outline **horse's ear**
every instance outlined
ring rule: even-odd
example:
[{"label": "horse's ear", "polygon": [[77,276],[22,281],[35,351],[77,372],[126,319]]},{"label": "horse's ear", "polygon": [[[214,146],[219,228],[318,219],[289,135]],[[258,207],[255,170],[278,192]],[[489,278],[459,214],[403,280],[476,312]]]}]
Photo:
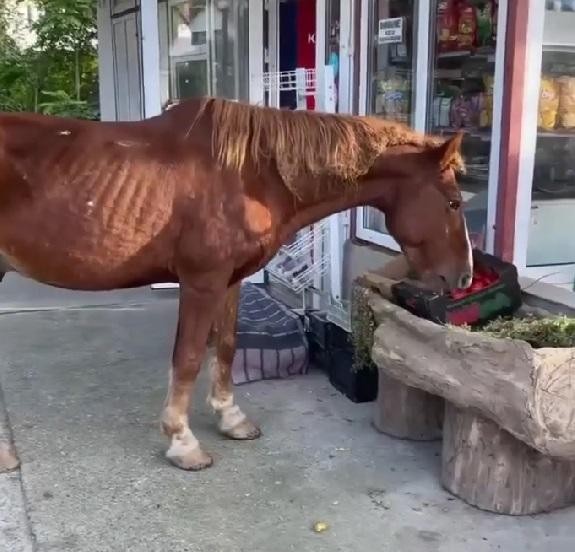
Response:
[{"label": "horse's ear", "polygon": [[463,163],[460,151],[464,134],[462,131],[456,133],[453,137],[446,141],[440,146],[436,150],[440,165],[441,171],[451,168],[457,170],[461,170]]}]

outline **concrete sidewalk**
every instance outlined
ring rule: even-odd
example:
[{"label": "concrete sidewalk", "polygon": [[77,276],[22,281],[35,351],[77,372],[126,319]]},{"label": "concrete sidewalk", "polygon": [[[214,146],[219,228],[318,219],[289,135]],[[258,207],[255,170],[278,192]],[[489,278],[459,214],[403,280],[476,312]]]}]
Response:
[{"label": "concrete sidewalk", "polygon": [[[176,300],[142,291],[128,302],[111,299],[97,308],[83,308],[47,311],[0,315],[0,380],[6,409],[22,464],[20,472],[0,476],[0,551],[228,552],[341,551],[445,552],[534,551],[572,552],[575,548],[575,508],[536,517],[514,518],[480,512],[454,499],[438,486],[439,445],[392,440],[375,432],[370,423],[370,405],[355,405],[336,392],[319,372],[287,381],[254,383],[238,389],[241,405],[261,425],[265,435],[256,442],[231,442],[219,436],[204,400],[207,388],[205,374],[200,381],[193,410],[192,428],[216,461],[212,469],[192,474],[173,468],[162,458],[166,443],[160,433],[158,421],[166,389],[168,365],[176,320]],[[316,535],[310,529],[316,519],[328,522],[329,531]]]}]

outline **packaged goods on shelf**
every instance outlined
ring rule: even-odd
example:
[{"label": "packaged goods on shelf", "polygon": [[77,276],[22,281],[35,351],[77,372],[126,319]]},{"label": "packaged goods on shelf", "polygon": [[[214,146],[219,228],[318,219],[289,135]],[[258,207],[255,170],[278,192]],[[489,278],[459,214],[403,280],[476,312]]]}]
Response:
[{"label": "packaged goods on shelf", "polygon": [[551,130],[555,128],[557,120],[557,116],[559,108],[559,93],[556,79],[550,77],[544,76],[541,80],[538,115],[538,127],[544,130]]},{"label": "packaged goods on shelf", "polygon": [[439,53],[463,51],[471,51],[479,47],[493,46],[497,30],[497,23],[498,1],[489,0],[479,3],[468,0],[439,0],[437,5],[436,20],[438,48]]},{"label": "packaged goods on shelf", "polygon": [[556,80],[559,86],[559,117],[558,117],[560,126],[566,129],[571,129],[575,128],[575,77],[563,76]]}]

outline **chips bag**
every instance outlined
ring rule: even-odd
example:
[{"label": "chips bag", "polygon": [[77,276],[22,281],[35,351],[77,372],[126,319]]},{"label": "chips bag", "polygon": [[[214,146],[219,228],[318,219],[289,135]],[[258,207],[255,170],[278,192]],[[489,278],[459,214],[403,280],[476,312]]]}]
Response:
[{"label": "chips bag", "polygon": [[477,23],[476,12],[473,6],[465,0],[461,0],[458,6],[458,35],[457,44],[459,50],[468,50],[472,49],[476,46],[477,38]]},{"label": "chips bag", "polygon": [[491,75],[484,75],[483,81],[485,89],[485,93],[479,119],[479,126],[482,128],[488,127],[492,125],[493,113],[493,95],[494,77]]},{"label": "chips bag", "polygon": [[575,77],[563,76],[557,80],[559,87],[559,125],[568,129],[575,128]]},{"label": "chips bag", "polygon": [[438,0],[437,9],[437,39],[439,52],[448,52],[457,49],[457,31],[458,21],[457,17],[456,4],[455,0]]},{"label": "chips bag", "polygon": [[548,77],[543,77],[541,80],[540,91],[538,115],[538,127],[544,130],[550,130],[555,129],[559,107],[559,93],[557,83],[555,79]]}]

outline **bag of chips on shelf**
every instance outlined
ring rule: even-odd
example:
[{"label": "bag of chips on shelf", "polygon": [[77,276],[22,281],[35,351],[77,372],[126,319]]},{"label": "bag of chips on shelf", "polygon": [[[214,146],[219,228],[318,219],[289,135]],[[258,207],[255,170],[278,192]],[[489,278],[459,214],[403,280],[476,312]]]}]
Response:
[{"label": "bag of chips on shelf", "polygon": [[497,39],[498,17],[498,0],[493,0],[492,28],[492,41],[495,45]]},{"label": "bag of chips on shelf", "polygon": [[559,87],[559,107],[558,111],[559,125],[567,129],[571,129],[575,128],[575,77],[563,76],[558,79],[557,80]]},{"label": "bag of chips on shelf", "polygon": [[477,36],[477,42],[478,46],[487,46],[491,44],[492,40],[493,14],[493,3],[489,0],[482,5],[476,6]]},{"label": "bag of chips on shelf", "polygon": [[437,6],[437,18],[436,20],[437,30],[438,52],[443,53],[455,50],[457,46],[457,13],[455,0],[439,0]]},{"label": "bag of chips on shelf", "polygon": [[544,130],[550,130],[554,129],[556,125],[559,106],[559,93],[556,80],[550,77],[543,76],[541,80],[538,113],[538,127]]},{"label": "bag of chips on shelf", "polygon": [[451,127],[455,129],[465,127],[469,128],[473,126],[473,117],[474,111],[472,98],[466,98],[462,95],[459,95],[453,102],[451,106]]},{"label": "bag of chips on shelf", "polygon": [[494,79],[493,75],[484,75],[483,80],[485,91],[479,117],[479,126],[483,128],[492,126],[493,112],[493,93]]},{"label": "bag of chips on shelf", "polygon": [[449,97],[442,98],[440,103],[439,120],[439,126],[444,127],[451,127],[451,107],[453,99]]},{"label": "bag of chips on shelf", "polygon": [[458,30],[457,45],[459,50],[471,50],[477,45],[477,23],[476,12],[473,6],[466,0],[462,0],[457,4],[458,8]]}]

